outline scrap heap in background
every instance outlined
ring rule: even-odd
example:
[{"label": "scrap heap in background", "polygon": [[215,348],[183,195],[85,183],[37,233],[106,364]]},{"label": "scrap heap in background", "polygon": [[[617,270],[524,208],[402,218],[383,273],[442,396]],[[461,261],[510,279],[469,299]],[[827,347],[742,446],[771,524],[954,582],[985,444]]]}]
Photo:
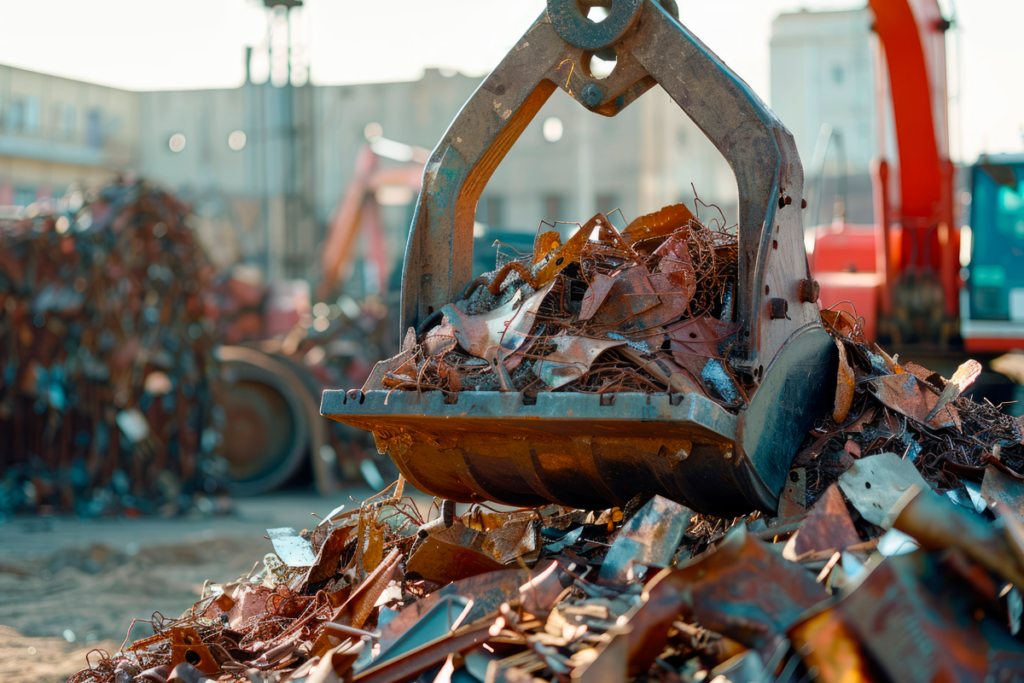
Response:
[{"label": "scrap heap in background", "polygon": [[[70,683],[357,682],[601,683],[618,681],[783,683],[859,681],[1024,680],[1024,599],[1024,444],[1021,424],[996,409],[961,396],[981,369],[969,361],[949,381],[913,363],[901,363],[864,338],[858,321],[845,313],[822,312],[840,356],[835,403],[825,407],[795,459],[775,517],[711,518],[660,496],[633,499],[621,508],[587,511],[556,506],[500,511],[475,503],[457,517],[454,502],[437,500],[425,514],[403,495],[403,480],[352,510],[335,509],[312,530],[271,529],[263,569],[224,585],[205,585],[199,602],[177,620],[154,615],[152,636],[125,643],[119,654],[98,653]],[[676,218],[619,234],[600,215],[565,243],[541,234],[535,254],[509,262],[472,285],[462,301],[439,312],[433,329],[409,336],[403,355],[379,365],[371,379],[393,390],[463,391],[477,386],[527,391],[532,387],[581,391],[697,391],[730,406],[729,386],[741,401],[743,389],[730,375],[706,369],[721,357],[714,341],[730,332],[727,276],[736,245],[672,206]],[[502,359],[508,372],[485,370]],[[657,230],[656,246],[643,242]]]},{"label": "scrap heap in background", "polygon": [[210,341],[202,323],[204,293],[211,273],[200,247],[186,223],[188,210],[170,195],[139,181],[110,185],[70,213],[46,213],[22,220],[0,222],[0,468],[5,474],[0,490],[0,515],[22,510],[65,510],[88,516],[114,512],[170,514],[194,504],[214,508],[207,494],[217,490],[221,463],[213,452],[218,440],[211,390]]},{"label": "scrap heap in background", "polygon": [[732,288],[736,272],[738,242],[732,232],[708,229],[682,203],[636,219],[621,234],[603,214],[598,214],[563,243],[557,231],[539,233],[532,254],[520,255],[472,282],[459,302],[447,305],[424,324],[419,335],[410,330],[402,354],[379,366],[382,372],[372,374],[365,389],[440,390],[450,396],[464,390],[540,392],[554,390],[597,393],[630,391],[699,393],[729,408],[738,408],[745,396],[744,388],[718,353],[719,342],[736,333],[732,320]]}]

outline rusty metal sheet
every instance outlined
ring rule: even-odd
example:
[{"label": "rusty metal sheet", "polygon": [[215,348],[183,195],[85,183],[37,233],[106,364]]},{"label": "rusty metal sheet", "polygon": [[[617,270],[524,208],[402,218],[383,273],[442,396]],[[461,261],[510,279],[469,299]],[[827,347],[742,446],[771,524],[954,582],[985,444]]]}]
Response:
[{"label": "rusty metal sheet", "polygon": [[977,608],[973,595],[965,583],[951,579],[942,566],[940,555],[917,552],[890,558],[870,572],[856,588],[831,610],[856,637],[873,662],[884,671],[889,680],[906,682],[1007,680],[1024,670],[1024,645],[1012,637],[1006,628]]},{"label": "rusty metal sheet", "polygon": [[541,233],[539,232],[534,241],[533,257],[531,265],[535,266],[542,261],[553,251],[559,249],[562,245],[561,235],[556,231],[548,231]]},{"label": "rusty metal sheet", "polygon": [[638,578],[632,570],[633,565],[667,566],[678,548],[689,525],[693,512],[687,508],[660,496],[655,496],[631,517],[618,532],[606,556],[598,577],[599,585],[624,586]]},{"label": "rusty metal sheet", "polygon": [[374,571],[383,559],[384,537],[384,530],[377,522],[368,515],[360,514],[358,524],[356,551],[356,560],[363,572],[368,574]]},{"label": "rusty metal sheet", "polygon": [[709,316],[704,316],[682,322],[671,326],[667,333],[673,355],[682,365],[686,360],[685,356],[714,357],[718,359],[721,355],[718,349],[718,345],[734,333],[739,327],[729,324],[723,323]]},{"label": "rusty metal sheet", "polygon": [[431,536],[448,543],[459,545],[475,551],[486,552],[485,547],[487,539],[487,534],[467,526],[459,519],[454,519],[450,526],[430,533]]},{"label": "rusty metal sheet", "polygon": [[330,621],[339,623],[357,628],[361,627],[372,612],[376,601],[392,579],[401,576],[400,563],[402,556],[398,548],[394,548],[388,555],[358,586],[341,606],[335,609],[331,616]]},{"label": "rusty metal sheet", "polygon": [[655,273],[652,277],[652,281],[661,276],[674,276],[665,281],[673,285],[672,289],[663,289],[655,285],[660,294],[664,295],[670,292],[676,295],[684,296],[687,303],[694,295],[697,287],[696,276],[690,257],[688,242],[676,235],[672,235],[659,248],[655,250],[653,256],[661,257]]},{"label": "rusty metal sheet", "polygon": [[[655,271],[651,273],[637,260],[633,268],[644,267],[644,271],[635,272],[629,267],[621,273],[613,273],[612,277],[618,279],[628,273],[630,287],[613,287],[608,297],[607,307],[619,297],[626,300],[618,304],[618,319],[612,311],[595,319],[595,324],[602,325],[612,324],[617,320],[633,318],[625,329],[651,329],[676,321],[685,314],[696,289],[696,275],[690,262],[686,242],[672,236],[654,253],[660,257]],[[650,305],[654,300],[644,297],[652,292],[658,295],[658,305]],[[641,279],[640,274],[647,274],[646,278]]]},{"label": "rusty metal sheet", "polygon": [[650,281],[648,268],[641,264],[627,266],[610,274],[614,281],[603,305],[591,319],[592,327],[613,327],[625,332],[633,328],[644,329],[647,325],[636,327],[634,319],[641,314],[661,304],[661,300]]},{"label": "rusty metal sheet", "polygon": [[982,371],[982,365],[976,360],[970,359],[959,366],[957,370],[949,381],[950,384],[955,386],[958,394],[962,394],[966,389],[973,385],[980,375]]},{"label": "rusty metal sheet", "polygon": [[450,543],[435,536],[427,538],[409,558],[406,568],[407,577],[417,576],[439,584],[446,585],[458,580],[502,569],[503,565],[490,555],[455,543]]},{"label": "rusty metal sheet", "polygon": [[534,518],[507,522],[502,526],[487,533],[484,548],[491,556],[495,557],[503,564],[507,564],[521,558],[532,556],[539,551],[540,519]]},{"label": "rusty metal sheet", "polygon": [[414,651],[403,657],[389,660],[357,673],[353,680],[362,683],[396,683],[400,681],[412,680],[415,676],[443,662],[452,654],[463,652],[478,646],[487,641],[489,637],[488,626],[484,627],[466,626]]},{"label": "rusty metal sheet", "polygon": [[807,479],[805,467],[798,467],[789,472],[786,483],[780,496],[780,500],[776,519],[777,525],[790,524],[805,519],[808,513],[806,483]]},{"label": "rusty metal sheet", "polygon": [[458,343],[455,333],[455,329],[448,319],[444,319],[442,324],[428,331],[421,345],[425,354],[429,356],[442,355],[454,349]]},{"label": "rusty metal sheet", "polygon": [[684,368],[677,372],[674,372],[669,375],[668,388],[670,393],[677,394],[693,393],[704,396],[707,395],[702,385]]},{"label": "rusty metal sheet", "polygon": [[598,251],[605,255],[618,258],[624,261],[638,264],[644,262],[643,258],[634,250],[630,244],[606,217],[602,216],[604,220],[598,225],[596,242],[592,239],[585,252]]},{"label": "rusty metal sheet", "polygon": [[481,506],[473,506],[460,517],[461,523],[469,528],[486,533],[500,528],[507,523],[514,523],[526,520],[536,519],[543,516],[543,512],[538,510],[529,510],[513,512],[492,512]]},{"label": "rusty metal sheet", "polygon": [[678,270],[667,273],[657,272],[649,276],[648,280],[653,290],[659,294],[660,305],[639,315],[637,323],[645,329],[654,328],[674,322],[686,314],[693,296],[689,291],[695,287],[692,272]]},{"label": "rusty metal sheet", "polygon": [[537,310],[553,286],[552,281],[524,300],[522,298],[522,290],[518,290],[509,302],[485,314],[477,315],[468,315],[449,303],[443,310],[444,314],[450,321],[460,346],[472,355],[481,358],[486,358],[488,350],[498,347],[504,356],[510,355],[523,345],[533,326]]},{"label": "rusty metal sheet", "polygon": [[573,576],[564,570],[558,562],[551,560],[546,560],[538,563],[534,568],[527,581],[518,588],[520,605],[525,611],[540,618],[545,618],[555,607],[557,599],[566,589],[573,584]]},{"label": "rusty metal sheet", "polygon": [[863,332],[863,327],[856,318],[846,311],[838,310],[820,310],[822,320],[839,334],[855,342],[863,344],[869,344]]},{"label": "rusty metal sheet", "polygon": [[171,635],[172,644],[171,649],[171,661],[170,665],[172,669],[182,663],[190,664],[203,673],[214,675],[220,673],[221,668],[212,655],[194,628],[171,628]]},{"label": "rusty metal sheet", "polygon": [[352,526],[343,526],[331,530],[319,550],[313,564],[310,568],[306,578],[306,583],[317,583],[330,579],[337,573],[339,560],[353,528]]},{"label": "rusty metal sheet", "polygon": [[[441,599],[432,603],[430,607],[421,613],[420,617],[393,640],[385,640],[386,646],[380,647],[380,655],[373,659],[372,664],[364,659],[356,666],[359,670],[378,665],[383,662],[403,657],[414,651],[447,635],[464,624],[468,610],[472,609],[474,600],[471,596],[455,595],[447,595]],[[385,634],[381,633],[380,637],[385,639]]]},{"label": "rusty metal sheet", "polygon": [[596,273],[593,278],[583,299],[578,320],[583,321],[590,320],[598,311],[604,303],[610,291],[615,283],[615,278],[601,273]]},{"label": "rusty metal sheet", "polygon": [[399,354],[389,359],[377,362],[374,366],[370,374],[364,383],[362,391],[367,391],[379,389],[383,386],[384,379],[388,374],[392,374],[414,361],[414,349],[406,349]]},{"label": "rusty metal sheet", "polygon": [[856,377],[847,357],[845,345],[837,338],[835,341],[838,351],[839,364],[837,385],[834,408],[832,415],[835,422],[840,425],[846,420],[853,401],[855,391]]},{"label": "rusty metal sheet", "polygon": [[680,569],[665,569],[646,584],[642,595],[643,605],[629,620],[630,676],[645,671],[663,651],[667,638],[667,627],[680,619],[699,622],[703,627],[719,633],[750,648],[760,648],[780,642],[787,629],[808,610],[830,597],[803,568],[783,559],[765,543],[751,536],[741,524],[731,531],[715,550],[695,559]]},{"label": "rusty metal sheet", "polygon": [[947,405],[945,409],[929,420],[928,416],[938,404],[939,393],[910,373],[903,373],[880,377],[870,380],[869,384],[878,400],[888,407],[920,423],[936,429],[954,425],[958,430],[961,428],[959,415],[955,407]]},{"label": "rusty metal sheet", "polygon": [[817,679],[823,683],[874,683],[877,679],[873,664],[852,628],[836,615],[834,609],[825,609],[792,626],[788,634],[794,647],[803,654],[802,658],[806,667],[817,670]]},{"label": "rusty metal sheet", "polygon": [[975,360],[969,360],[959,366],[957,370],[942,390],[936,404],[924,419],[929,422],[944,411],[950,413],[949,418],[954,419],[951,410],[948,406],[950,402],[958,397],[977,380],[983,370],[981,364]]},{"label": "rusty metal sheet", "polygon": [[944,383],[943,379],[939,373],[928,369],[913,362],[907,362],[901,366],[901,370],[913,375],[923,382],[939,390],[944,387]]},{"label": "rusty metal sheet", "polygon": [[833,483],[812,508],[796,535],[794,549],[797,557],[813,551],[822,552],[830,550],[842,551],[847,547],[861,542],[837,486]]},{"label": "rusty metal sheet", "polygon": [[562,246],[558,250],[551,254],[547,263],[538,273],[536,277],[538,285],[543,286],[548,284],[563,270],[571,264],[579,261],[581,254],[588,244],[591,234],[595,227],[607,222],[606,218],[599,214],[592,218],[585,224]]},{"label": "rusty metal sheet", "polygon": [[1018,520],[1024,522],[1024,482],[1014,478],[1006,473],[1000,468],[991,464],[987,466],[981,489],[981,497],[988,501],[993,502],[997,501],[1004,504]]},{"label": "rusty metal sheet", "polygon": [[629,636],[618,629],[606,635],[610,636],[606,641],[598,644],[596,651],[596,657],[591,661],[578,665],[572,670],[571,677],[572,683],[615,683],[628,680],[629,656]]},{"label": "rusty metal sheet", "polygon": [[631,244],[639,249],[638,243],[651,239],[668,236],[680,229],[687,227],[694,216],[685,204],[679,204],[667,206],[655,212],[634,219],[623,232],[623,237]]},{"label": "rusty metal sheet", "polygon": [[[675,393],[686,393],[682,390],[689,388],[685,375],[685,369],[680,367],[666,354],[660,351],[653,353],[643,353],[632,345],[628,339],[624,338],[627,344],[619,349],[622,354],[631,360],[639,367],[667,386]],[[703,388],[698,388],[694,393],[705,395]],[[677,375],[674,383],[672,377]]]},{"label": "rusty metal sheet", "polygon": [[535,365],[534,371],[539,378],[552,388],[558,388],[581,377],[590,370],[591,365],[604,351],[624,345],[626,341],[598,339],[576,336],[560,336],[549,340],[555,347],[554,351],[547,355]]},{"label": "rusty metal sheet", "polygon": [[517,599],[520,594],[520,588],[532,579],[529,571],[502,567],[501,570],[456,581],[407,606],[385,626],[381,628],[381,635],[379,640],[380,652],[385,653],[405,634],[427,615],[434,606],[452,597],[461,597],[474,601],[461,621],[466,624],[470,624],[483,618],[497,613],[500,605]]},{"label": "rusty metal sheet", "polygon": [[240,593],[235,599],[235,603],[228,613],[228,626],[233,629],[237,629],[254,617],[262,613],[271,592],[268,588],[261,586]]},{"label": "rusty metal sheet", "polygon": [[[1016,585],[1024,585],[1024,545],[1018,543],[1014,525],[1019,523],[1011,513],[1004,530],[989,524],[973,513],[969,513],[947,499],[936,494],[930,490],[924,490],[909,500],[900,501],[903,506],[892,527],[909,535],[924,548],[930,550],[957,549],[975,562]],[[994,507],[997,512],[1006,509],[997,502]]]}]

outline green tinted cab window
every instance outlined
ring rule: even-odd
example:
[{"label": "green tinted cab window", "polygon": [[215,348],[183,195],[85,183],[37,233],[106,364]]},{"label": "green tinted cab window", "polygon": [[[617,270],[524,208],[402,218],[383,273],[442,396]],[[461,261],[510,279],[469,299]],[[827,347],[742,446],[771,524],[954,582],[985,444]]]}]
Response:
[{"label": "green tinted cab window", "polygon": [[1009,319],[1009,290],[1024,287],[1024,164],[977,166],[974,170],[973,200],[971,206],[971,223],[973,238],[969,285],[971,295],[971,312],[973,319]]}]

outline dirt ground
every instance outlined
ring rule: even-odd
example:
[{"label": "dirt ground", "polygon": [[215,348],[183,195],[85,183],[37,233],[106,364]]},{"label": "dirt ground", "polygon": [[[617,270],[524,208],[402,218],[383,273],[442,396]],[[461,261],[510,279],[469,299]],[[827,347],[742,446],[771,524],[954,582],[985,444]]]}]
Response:
[{"label": "dirt ground", "polygon": [[[351,504],[347,495],[325,500],[313,494],[288,494],[236,501],[232,515],[212,518],[97,520],[21,518],[0,525],[0,667],[0,680],[4,683],[63,683],[70,675],[86,666],[86,654],[96,648],[118,651],[133,619],[150,619],[155,610],[168,617],[178,617],[197,600],[204,581],[225,582],[245,574],[273,548],[263,536],[270,527],[311,528],[317,521],[309,513],[325,514],[344,502]],[[152,634],[150,624],[140,622],[132,631],[133,639]],[[368,491],[351,491],[357,499],[370,495]]]}]

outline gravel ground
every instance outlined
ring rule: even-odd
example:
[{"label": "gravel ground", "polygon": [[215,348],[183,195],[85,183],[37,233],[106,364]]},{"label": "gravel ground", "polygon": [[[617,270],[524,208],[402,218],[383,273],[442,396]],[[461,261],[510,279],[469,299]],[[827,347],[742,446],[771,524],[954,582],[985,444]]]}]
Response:
[{"label": "gravel ground", "polygon": [[[317,522],[309,513],[325,514],[344,502],[351,504],[348,493],[360,500],[372,494],[367,490],[353,490],[327,500],[310,493],[280,494],[236,501],[231,515],[209,518],[106,520],[80,520],[72,518],[19,518],[0,525],[0,665],[0,680],[4,683],[61,683],[86,664],[86,653],[95,648],[117,651],[133,618],[149,619],[156,610],[168,617],[178,617],[196,601],[204,581],[224,582],[245,574],[273,548],[264,536],[268,527],[310,528]],[[133,628],[133,639],[152,634],[150,625],[143,623]]]}]

